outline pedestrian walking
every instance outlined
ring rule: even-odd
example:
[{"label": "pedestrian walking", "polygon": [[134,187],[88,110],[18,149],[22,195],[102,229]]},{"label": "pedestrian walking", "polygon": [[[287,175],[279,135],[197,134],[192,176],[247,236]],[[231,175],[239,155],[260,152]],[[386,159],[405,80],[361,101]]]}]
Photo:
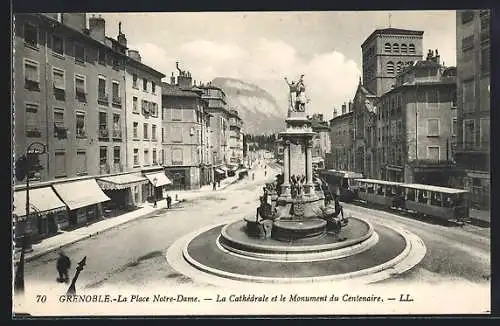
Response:
[{"label": "pedestrian walking", "polygon": [[255,174],[253,171],[252,176],[252,180],[256,179],[255,178]]},{"label": "pedestrian walking", "polygon": [[59,257],[57,260],[56,264],[56,268],[58,272],[59,277],[58,275],[57,281],[63,283],[61,282],[65,282],[68,283],[69,281],[68,271],[71,266],[71,261],[69,257],[65,255],[66,254],[62,251],[59,252]]},{"label": "pedestrian walking", "polygon": [[214,192],[216,189],[216,185],[217,185],[216,181],[213,181],[213,188]]},{"label": "pedestrian walking", "polygon": [[167,204],[167,208],[170,209],[171,207],[171,206],[172,199],[169,194],[167,194],[166,200]]},{"label": "pedestrian walking", "polygon": [[265,176],[267,176],[267,170],[265,170]]},{"label": "pedestrian walking", "polygon": [[220,178],[217,182],[217,185],[220,189]]}]

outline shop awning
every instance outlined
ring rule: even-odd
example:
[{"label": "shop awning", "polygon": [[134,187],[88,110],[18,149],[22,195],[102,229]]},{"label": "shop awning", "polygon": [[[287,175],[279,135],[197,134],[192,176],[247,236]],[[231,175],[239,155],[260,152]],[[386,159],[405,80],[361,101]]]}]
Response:
[{"label": "shop awning", "polygon": [[88,180],[83,180],[53,185],[54,190],[61,198],[66,205],[72,210],[91,205],[111,200],[100,188],[95,179],[90,179]]},{"label": "shop awning", "polygon": [[220,168],[215,168],[215,172],[216,172],[220,174],[225,174],[226,172]]},{"label": "shop awning", "polygon": [[[66,210],[66,205],[58,198],[56,194],[51,187],[44,187],[31,189],[29,191],[30,212],[45,214]],[[26,215],[26,190],[16,191],[14,193],[14,203],[13,201],[14,208],[13,213],[20,217]]]},{"label": "shop awning", "polygon": [[99,186],[104,190],[114,190],[125,189],[137,185],[147,183],[148,179],[142,176],[134,174],[127,174],[113,176],[100,178],[96,179]]},{"label": "shop awning", "polygon": [[[155,173],[145,174],[145,176],[154,186],[158,187],[167,185],[172,184],[172,181],[166,176],[164,172],[159,172]],[[154,181],[154,180],[156,179],[156,185]]]}]

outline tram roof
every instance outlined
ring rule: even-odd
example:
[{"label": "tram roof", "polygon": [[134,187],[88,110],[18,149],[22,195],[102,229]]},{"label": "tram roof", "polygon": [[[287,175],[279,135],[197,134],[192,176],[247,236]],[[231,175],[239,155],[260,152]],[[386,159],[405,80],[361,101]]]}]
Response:
[{"label": "tram roof", "polygon": [[391,185],[395,186],[398,185],[402,185],[402,183],[398,182],[382,180],[370,179],[356,179],[356,181],[359,181],[369,183],[380,184],[387,185]]},{"label": "tram roof", "polygon": [[451,188],[435,186],[422,184],[402,184],[401,186],[408,188],[411,188],[420,190],[424,190],[428,191],[445,193],[450,194],[455,194],[468,193],[468,191],[467,190]]},{"label": "tram roof", "polygon": [[362,178],[362,174],[360,173],[355,172],[351,171],[344,171],[332,169],[328,169],[330,170],[324,170],[320,172],[332,175],[339,175],[346,178]]}]

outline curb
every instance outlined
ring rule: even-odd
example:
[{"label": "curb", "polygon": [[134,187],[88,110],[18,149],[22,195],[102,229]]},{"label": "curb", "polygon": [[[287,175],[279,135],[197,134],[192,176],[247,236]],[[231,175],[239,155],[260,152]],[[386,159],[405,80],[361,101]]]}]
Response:
[{"label": "curb", "polygon": [[[28,256],[24,258],[25,262],[29,262],[39,258],[45,255],[78,242],[86,239],[98,234],[106,232],[123,225],[143,217],[149,214],[153,213],[160,208],[157,209],[139,216],[130,219],[111,226],[102,230],[93,232],[92,233],[83,235],[80,237],[65,243],[58,245],[57,246],[35,254]],[[239,179],[233,181],[220,188],[224,189],[230,185],[237,183]],[[183,201],[179,201],[172,204],[172,208],[178,205]]]}]

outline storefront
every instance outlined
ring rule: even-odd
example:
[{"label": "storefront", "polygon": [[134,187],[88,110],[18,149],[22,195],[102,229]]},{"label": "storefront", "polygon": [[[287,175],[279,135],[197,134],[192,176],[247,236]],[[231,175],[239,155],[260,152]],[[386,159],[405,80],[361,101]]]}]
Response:
[{"label": "storefront", "polygon": [[163,171],[159,171],[161,172],[157,172],[144,174],[144,178],[145,176],[149,182],[149,187],[143,185],[143,190],[147,189],[149,193],[148,193],[146,198],[149,198],[150,201],[159,200],[163,199],[163,190],[165,186],[172,184],[172,181],[167,177]]},{"label": "storefront", "polygon": [[96,180],[98,184],[103,191],[111,200],[104,205],[104,210],[106,214],[117,212],[130,210],[136,207],[139,203],[137,187],[148,184],[149,180],[142,176],[131,173],[127,174],[117,175],[113,176],[98,178]]},{"label": "storefront", "polygon": [[68,208],[69,223],[71,227],[80,226],[89,222],[92,222],[102,217],[103,212],[102,203],[111,200],[100,188],[95,179],[88,179],[86,180],[82,180],[57,184],[54,184],[52,187]]},{"label": "storefront", "polygon": [[14,208],[13,212],[15,224],[16,237],[25,232],[29,233],[32,241],[36,241],[57,234],[58,230],[68,227],[68,218],[66,210],[66,206],[57,196],[51,187],[34,188],[29,190],[29,218],[26,220],[26,190],[14,191]]},{"label": "storefront", "polygon": [[190,189],[190,173],[189,168],[184,168],[174,167],[176,168],[165,167],[165,173],[172,182],[167,189],[172,190],[183,190]]}]

